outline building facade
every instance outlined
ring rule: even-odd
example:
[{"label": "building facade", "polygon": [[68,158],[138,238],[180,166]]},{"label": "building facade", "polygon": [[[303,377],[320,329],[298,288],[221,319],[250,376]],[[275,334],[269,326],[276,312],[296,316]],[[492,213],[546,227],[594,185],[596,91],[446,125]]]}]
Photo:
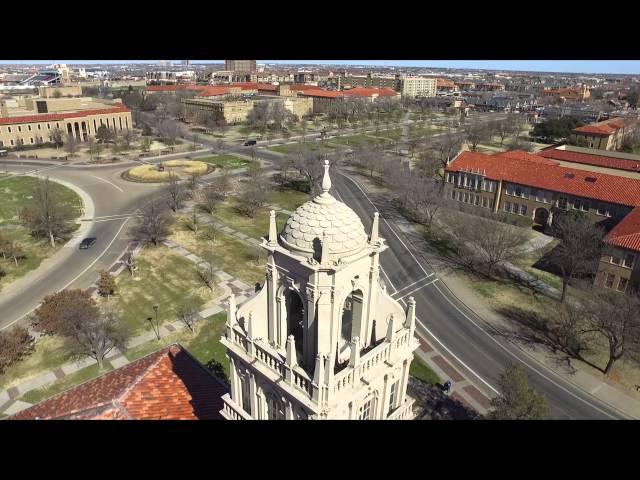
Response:
[{"label": "building facade", "polygon": [[606,150],[617,150],[621,148],[626,134],[636,129],[638,121],[637,119],[614,118],[604,121],[595,123],[577,128],[573,130],[573,134],[577,140],[582,141],[588,148],[592,148]]},{"label": "building facade", "polygon": [[431,97],[435,97],[437,92],[437,79],[433,78],[412,76],[405,76],[400,78],[400,91],[403,97],[414,97],[418,96]]},{"label": "building facade", "polygon": [[52,134],[56,128],[62,129],[65,140],[71,134],[77,142],[86,142],[90,137],[94,137],[97,130],[102,125],[120,132],[131,129],[132,125],[131,113],[123,104],[107,108],[82,110],[76,111],[38,114],[0,118],[0,147],[7,148],[29,145],[34,145],[53,141]]},{"label": "building facade", "polygon": [[258,293],[237,309],[233,295],[230,299],[225,335],[221,338],[230,361],[230,395],[225,395],[222,415],[228,419],[413,419],[413,400],[407,394],[409,368],[418,343],[415,337],[415,301],[410,296],[407,311],[385,291],[379,275],[379,256],[387,247],[378,235],[378,217],[376,212],[369,237],[356,213],[329,194],[331,186],[326,160],[322,193],[295,210],[278,237],[276,229],[275,212],[271,212],[269,233],[261,245],[268,253],[266,281]]},{"label": "building facade", "polygon": [[256,60],[225,60],[225,70],[235,72],[257,72],[257,65]]}]

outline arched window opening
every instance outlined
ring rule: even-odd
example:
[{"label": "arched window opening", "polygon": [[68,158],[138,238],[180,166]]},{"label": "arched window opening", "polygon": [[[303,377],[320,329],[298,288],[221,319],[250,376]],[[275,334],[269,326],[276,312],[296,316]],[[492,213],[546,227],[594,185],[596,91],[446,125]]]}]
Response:
[{"label": "arched window opening", "polygon": [[[351,342],[352,338],[356,336],[360,336],[362,322],[363,308],[363,302],[364,296],[362,290],[359,289],[354,291],[346,298],[342,309],[342,313],[340,335],[338,346],[338,359],[340,364],[348,361],[350,356]],[[365,339],[359,339],[362,341]]]},{"label": "arched window opening", "polygon": [[268,394],[266,399],[267,401],[267,418],[270,420],[282,420],[286,419],[284,405],[282,401],[272,394]]},{"label": "arched window opening", "polygon": [[247,374],[242,374],[238,377],[240,378],[242,408],[251,416],[251,398],[250,391],[249,378]]},{"label": "arched window opening", "polygon": [[303,343],[304,333],[304,304],[298,293],[291,289],[286,289],[284,293],[286,309],[287,329],[287,336],[294,335],[298,364],[303,365],[303,355],[304,347]]}]

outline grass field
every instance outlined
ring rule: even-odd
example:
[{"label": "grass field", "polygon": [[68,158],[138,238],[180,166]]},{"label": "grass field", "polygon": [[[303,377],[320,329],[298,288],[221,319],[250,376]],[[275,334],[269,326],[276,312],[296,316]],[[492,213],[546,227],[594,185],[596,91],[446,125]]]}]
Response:
[{"label": "grass field", "polygon": [[159,305],[158,314],[159,322],[174,321],[176,317],[176,311],[184,302],[188,301],[198,308],[216,296],[216,292],[212,292],[201,284],[197,277],[197,269],[194,264],[182,256],[163,246],[153,247],[145,247],[137,259],[137,267],[136,276],[140,280],[135,280],[125,272],[116,279],[118,289],[116,294],[111,299],[121,320],[134,335],[152,329],[147,317],[154,317],[153,304]]},{"label": "grass field", "polygon": [[437,374],[426,365],[418,356],[414,355],[414,358],[411,364],[409,374],[414,377],[426,383],[433,385],[439,384],[441,381]]},{"label": "grass field", "polygon": [[[18,260],[18,265],[12,260],[4,261],[0,256],[0,270],[5,273],[0,278],[0,290],[39,266],[44,260],[54,254],[62,245],[57,243],[55,248],[51,248],[49,242],[45,239],[36,239],[31,236],[28,230],[20,224],[19,215],[20,209],[29,206],[33,201],[33,192],[39,179],[28,177],[11,177],[0,181],[0,235],[7,240],[17,242],[24,250],[25,258]],[[74,212],[74,217],[81,216],[82,202],[79,196],[70,189],[59,184],[52,182],[54,194],[58,197],[63,205],[70,206]],[[78,229],[78,225],[74,224],[72,230]]]},{"label": "grass field", "polygon": [[218,268],[250,285],[264,281],[265,269],[265,255],[263,250],[256,246],[252,246],[220,231],[216,235],[214,242],[207,241],[200,233],[197,237],[191,232],[177,227],[169,238],[174,242],[217,266]]},{"label": "grass field", "polygon": [[310,199],[310,195],[309,194],[289,189],[279,188],[274,188],[269,194],[269,203],[276,205],[286,210],[293,211],[299,206]]},{"label": "grass field", "polygon": [[[240,213],[238,209],[239,201],[235,198],[231,198],[218,205],[213,217],[228,226],[255,239],[259,239],[263,236],[268,235],[270,214],[268,208],[263,208],[259,209],[253,218],[247,216]],[[284,213],[276,213],[276,221],[279,232],[282,228],[287,218]]]},{"label": "grass field", "polygon": [[360,134],[356,134],[358,135],[344,136],[334,138],[327,140],[332,143],[344,146],[359,146],[372,144],[379,143],[384,143],[388,141],[384,139],[373,137],[375,136]]},{"label": "grass field", "polygon": [[199,158],[196,158],[195,160],[213,165],[219,168],[224,168],[235,169],[245,167],[251,164],[252,161],[244,158],[229,154],[220,154],[222,155],[217,155]]},{"label": "grass field", "polygon": [[[267,150],[273,151],[286,154],[295,154],[303,149],[304,151],[319,152],[323,151],[323,148],[327,149],[331,149],[336,148],[329,143],[325,143],[324,148],[321,142],[318,142],[314,140],[310,140],[306,142],[301,144],[299,143],[295,143],[283,145],[279,145],[271,147],[267,147]],[[329,142],[333,142],[334,138],[327,141]]]}]

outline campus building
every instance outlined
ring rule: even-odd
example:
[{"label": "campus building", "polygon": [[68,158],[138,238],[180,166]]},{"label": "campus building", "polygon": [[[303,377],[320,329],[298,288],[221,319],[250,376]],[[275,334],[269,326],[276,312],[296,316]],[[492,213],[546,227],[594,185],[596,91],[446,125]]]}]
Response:
[{"label": "campus building", "polygon": [[224,406],[221,414],[228,419],[349,419],[353,420],[412,419],[414,400],[406,394],[409,370],[418,341],[415,337],[415,300],[409,296],[406,310],[383,288],[380,276],[379,256],[387,247],[378,234],[378,214],[374,214],[371,231],[368,236],[357,214],[330,194],[329,164],[325,161],[322,193],[298,208],[288,219],[281,233],[277,234],[275,212],[271,211],[269,231],[261,246],[267,251],[266,281],[258,293],[237,308],[233,294],[229,299],[223,344],[230,362],[230,393],[223,396]]},{"label": "campus building", "polygon": [[399,90],[403,97],[414,97],[418,96],[429,97],[435,97],[437,92],[437,79],[433,78],[414,76],[403,76],[400,80]]},{"label": "campus building", "polygon": [[103,125],[118,132],[132,128],[131,111],[121,103],[117,102],[107,104],[103,101],[96,101],[90,97],[54,98],[48,96],[43,97],[25,98],[18,108],[8,108],[6,100],[0,101],[0,148],[7,148],[40,144],[53,141],[52,135],[54,129],[62,130],[64,138],[71,134],[77,142],[86,142],[90,136],[94,136],[99,127]]},{"label": "campus building", "polygon": [[597,172],[584,167],[598,161],[588,157],[581,162],[578,154],[571,151],[573,162],[581,164],[579,169],[562,165],[561,161],[544,157],[567,155],[557,151],[547,150],[541,155],[515,151],[490,155],[466,151],[458,155],[446,169],[446,194],[448,198],[481,209],[528,218],[534,223],[545,227],[552,224],[554,215],[562,211],[575,211],[585,213],[588,218],[608,231],[605,243],[610,247],[602,257],[595,285],[626,291],[628,287],[638,281],[638,263],[635,259],[640,252],[640,179],[621,175]]},{"label": "campus building", "polygon": [[621,148],[626,134],[637,128],[638,121],[637,118],[623,118],[619,117],[579,127],[573,130],[573,134],[577,140],[583,141],[588,148],[593,148],[605,150],[617,150]]},{"label": "campus building", "polygon": [[257,72],[257,67],[256,60],[225,60],[225,71],[240,72]]}]

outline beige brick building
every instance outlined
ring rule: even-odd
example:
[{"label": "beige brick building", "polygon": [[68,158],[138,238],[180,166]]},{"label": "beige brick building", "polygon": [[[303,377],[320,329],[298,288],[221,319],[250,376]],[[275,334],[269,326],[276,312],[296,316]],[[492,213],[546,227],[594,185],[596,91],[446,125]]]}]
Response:
[{"label": "beige brick building", "polygon": [[87,97],[65,98],[56,98],[36,97],[25,99],[24,107],[14,108],[8,108],[4,100],[0,102],[0,148],[9,148],[28,145],[35,145],[52,141],[52,131],[57,128],[61,129],[65,137],[69,134],[73,135],[76,141],[83,142],[87,141],[90,136],[94,136],[98,128],[102,125],[120,132],[132,128],[131,112],[121,103],[108,104],[97,102]]},{"label": "beige brick building", "polygon": [[418,96],[435,97],[437,90],[437,78],[431,78],[415,76],[403,76],[400,81],[400,91],[403,97],[413,97]]}]

